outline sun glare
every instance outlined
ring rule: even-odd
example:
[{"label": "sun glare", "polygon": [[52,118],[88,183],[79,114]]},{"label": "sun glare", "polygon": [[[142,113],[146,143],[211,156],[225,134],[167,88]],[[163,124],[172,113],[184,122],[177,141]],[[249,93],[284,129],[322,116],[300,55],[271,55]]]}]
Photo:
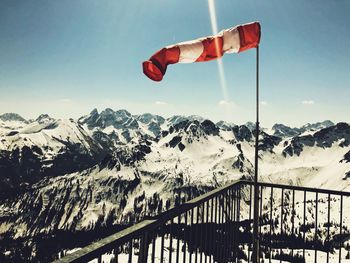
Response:
[{"label": "sun glare", "polygon": [[[229,100],[228,92],[227,87],[225,73],[223,63],[221,58],[217,60],[219,74],[220,82],[222,93],[224,100],[228,102]],[[208,4],[210,17],[211,22],[212,32],[213,34],[217,34],[218,32],[217,20],[216,15],[215,4],[214,0],[208,0]]]}]

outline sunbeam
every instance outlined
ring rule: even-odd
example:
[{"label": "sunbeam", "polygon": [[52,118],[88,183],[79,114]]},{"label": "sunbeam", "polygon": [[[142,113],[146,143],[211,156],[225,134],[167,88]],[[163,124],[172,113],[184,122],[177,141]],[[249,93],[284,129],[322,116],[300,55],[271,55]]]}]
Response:
[{"label": "sunbeam", "polygon": [[[217,60],[219,74],[220,82],[222,93],[224,100],[228,102],[229,101],[229,97],[227,87],[225,73],[223,63],[221,58]],[[217,34],[218,32],[217,20],[216,15],[215,4],[214,0],[208,0],[208,4],[210,17],[211,22],[212,32],[213,34]]]}]

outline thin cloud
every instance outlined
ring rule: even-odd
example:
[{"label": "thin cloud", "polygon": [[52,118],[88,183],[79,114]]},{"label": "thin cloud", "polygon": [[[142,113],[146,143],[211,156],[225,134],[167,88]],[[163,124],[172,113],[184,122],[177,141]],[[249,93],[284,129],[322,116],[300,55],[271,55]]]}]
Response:
[{"label": "thin cloud", "polygon": [[218,105],[221,106],[232,106],[235,104],[233,102],[225,100],[222,100],[218,102]]},{"label": "thin cloud", "polygon": [[158,105],[166,105],[169,104],[163,101],[156,101],[155,104]]},{"label": "thin cloud", "polygon": [[265,106],[269,104],[265,101],[261,101],[260,104],[263,106]]},{"label": "thin cloud", "polygon": [[301,104],[306,105],[312,105],[316,103],[312,100],[305,100],[301,102],[303,103]]},{"label": "thin cloud", "polygon": [[62,98],[64,99],[60,99],[59,101],[65,103],[67,103],[71,102],[71,99],[67,98]]}]

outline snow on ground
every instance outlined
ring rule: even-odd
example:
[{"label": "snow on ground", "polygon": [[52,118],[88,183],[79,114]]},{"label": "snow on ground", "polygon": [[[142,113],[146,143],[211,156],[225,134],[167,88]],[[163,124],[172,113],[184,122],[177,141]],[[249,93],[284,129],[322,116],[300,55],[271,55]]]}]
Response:
[{"label": "snow on ground", "polygon": [[349,147],[342,147],[338,146],[339,142],[335,142],[332,147],[328,148],[314,147],[305,146],[300,156],[294,155],[286,158],[282,155],[283,147],[283,141],[274,149],[275,153],[264,153],[259,166],[259,171],[262,181],[266,181],[274,183],[290,184],[297,185],[330,189],[337,190],[350,190],[350,180],[343,180],[346,172],[350,170],[350,163],[341,163],[340,161],[349,150]]},{"label": "snow on ground", "polygon": [[[161,261],[161,237],[156,237],[154,252],[155,250],[154,259],[152,259],[153,244],[151,243],[148,248],[149,254],[148,252],[147,262],[155,262],[159,263],[164,262],[170,262],[170,257],[172,262],[184,263],[189,262],[219,262],[214,259],[213,255],[209,255],[204,252],[197,250],[197,252],[190,252],[186,244],[181,239],[179,242],[179,251],[177,251],[177,240],[173,238],[172,244],[172,248],[170,251],[170,239],[167,235],[164,239],[163,256],[163,261]],[[339,262],[339,251],[328,254],[318,250],[316,254],[314,250],[299,250],[294,250],[292,254],[302,256],[305,252],[305,262],[308,263],[315,262],[315,258],[317,263],[335,262]],[[115,258],[114,250],[110,252],[102,255],[102,263],[111,263]],[[130,256],[128,250],[127,252],[119,251],[118,256],[118,262],[128,262]],[[138,262],[140,252],[138,247],[133,247],[131,258],[132,258],[132,262]],[[343,263],[349,263],[350,259],[346,259],[347,251],[342,248],[341,261]],[[271,263],[286,262],[291,262],[289,261],[271,259]],[[278,249],[272,249],[271,251],[273,255],[277,255],[281,251]],[[288,249],[284,249],[282,253],[288,254],[292,251]],[[263,255],[262,259],[269,261],[269,257]],[[247,246],[243,246],[245,247],[244,251],[247,256],[248,253]],[[92,260],[88,263],[98,263],[97,259]],[[249,262],[246,260],[240,259],[239,262]],[[68,254],[74,253],[72,251],[65,252]],[[329,257],[329,261],[327,261],[327,257]]]},{"label": "snow on ground", "polygon": [[237,179],[241,176],[239,172],[232,169],[233,158],[239,154],[239,150],[231,144],[217,136],[210,136],[206,139],[200,138],[196,141],[190,143],[183,139],[182,142],[185,147],[181,153],[177,147],[173,148],[166,145],[176,135],[172,135],[161,139],[158,144],[153,144],[151,153],[148,154],[146,161],[141,163],[139,167],[142,170],[158,174],[163,174],[167,171],[167,176],[173,177],[178,175],[179,173],[183,173],[185,177],[185,182],[190,182],[196,184],[210,185],[213,181],[213,174],[224,174],[227,178],[220,178],[221,183],[231,180]]}]

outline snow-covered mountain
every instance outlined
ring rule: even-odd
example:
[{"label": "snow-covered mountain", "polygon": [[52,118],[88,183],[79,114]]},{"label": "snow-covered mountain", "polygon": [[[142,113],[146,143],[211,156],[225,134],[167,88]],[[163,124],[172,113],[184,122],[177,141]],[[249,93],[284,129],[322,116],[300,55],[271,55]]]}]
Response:
[{"label": "snow-covered mountain", "polygon": [[[227,182],[244,177],[249,179],[253,175],[254,145],[254,125],[237,125],[221,121],[216,124],[199,116],[174,116],[168,119],[152,114],[133,115],[125,110],[105,109],[99,113],[95,108],[91,113],[76,120],[53,119],[47,115],[41,115],[36,120],[28,121],[18,117],[1,118],[0,127],[2,134],[0,144],[0,175],[2,195],[0,201],[0,237],[7,241],[0,242],[0,252],[11,251],[12,258],[43,258],[42,251],[50,235],[52,240],[59,235],[69,236],[72,232],[89,233],[109,227],[129,224],[139,220],[146,214],[155,215],[184,200],[199,195]],[[259,138],[260,178],[265,181],[346,190],[350,190],[350,126],[346,123],[333,124],[327,121],[321,123],[309,124],[299,128],[292,128],[279,124],[274,126],[270,135],[265,128]],[[64,247],[56,242],[52,246],[52,255]],[[27,248],[20,256],[14,246],[19,244]]]},{"label": "snow-covered mountain", "polygon": [[36,120],[27,123],[17,117],[15,125],[13,119],[4,121],[1,125],[3,133],[0,142],[0,182],[1,196],[6,195],[8,190],[16,191],[26,187],[38,181],[46,176],[55,176],[82,170],[97,164],[99,160],[103,157],[105,149],[95,140],[74,120],[56,120],[46,115],[40,115]]},{"label": "snow-covered mountain", "polygon": [[18,114],[14,113],[5,113],[1,115],[0,116],[0,120],[6,122],[10,122],[14,121],[26,123],[28,122],[22,117]]},{"label": "snow-covered mountain", "polygon": [[321,129],[331,127],[329,126],[334,126],[333,122],[329,120],[326,120],[322,122],[311,123],[313,124],[308,123],[298,128],[294,127],[294,128],[287,126],[283,124],[276,124],[272,127],[272,131],[274,135],[281,137],[290,137],[300,135],[304,133],[313,132]]},{"label": "snow-covered mountain", "polygon": [[6,113],[1,115],[0,116],[0,136],[4,135],[11,131],[11,130],[21,128],[28,124],[29,122],[19,115],[15,113]]}]

